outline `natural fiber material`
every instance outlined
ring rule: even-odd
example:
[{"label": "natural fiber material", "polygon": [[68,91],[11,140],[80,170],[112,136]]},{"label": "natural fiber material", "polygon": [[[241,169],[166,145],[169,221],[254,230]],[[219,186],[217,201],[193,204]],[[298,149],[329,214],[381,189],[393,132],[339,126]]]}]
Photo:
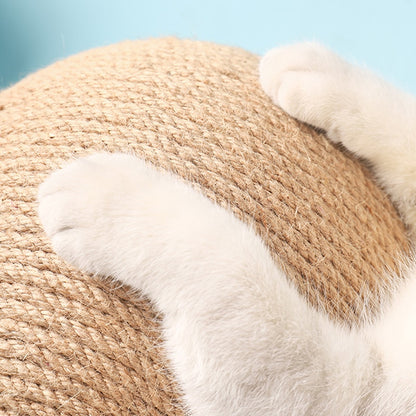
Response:
[{"label": "natural fiber material", "polygon": [[407,247],[403,226],[385,195],[374,185],[365,169],[327,142],[323,136],[283,115],[261,91],[257,78],[258,58],[241,50],[199,42],[165,39],[124,43],[87,52],[58,63],[29,77],[0,95],[0,187],[1,197],[0,242],[0,415],[183,415],[177,402],[179,396],[159,347],[159,331],[154,313],[145,299],[139,301],[124,288],[116,288],[80,273],[56,257],[41,230],[36,214],[36,189],[47,174],[69,158],[98,150],[133,151],[164,169],[172,170],[201,189],[207,196],[232,209],[239,218],[252,223],[302,292],[312,304],[321,306],[334,317],[352,320],[362,306],[362,289],[376,289],[383,282],[377,278],[385,265],[395,269],[394,256]]}]

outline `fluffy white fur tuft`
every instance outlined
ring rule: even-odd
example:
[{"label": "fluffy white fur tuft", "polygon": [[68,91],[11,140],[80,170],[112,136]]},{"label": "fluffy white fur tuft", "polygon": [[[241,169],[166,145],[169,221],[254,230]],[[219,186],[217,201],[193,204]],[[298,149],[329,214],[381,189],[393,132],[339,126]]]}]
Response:
[{"label": "fluffy white fur tuft", "polygon": [[[416,265],[408,268],[408,280],[397,291],[392,303],[378,321],[361,329],[347,329],[335,324],[306,304],[273,261],[266,247],[253,230],[176,178],[130,155],[102,153],[78,160],[51,175],[41,186],[39,192],[39,215],[57,253],[79,268],[98,275],[111,276],[144,292],[164,315],[164,331],[168,352],[192,415],[201,416],[301,416],[410,416],[416,413]],[[414,237],[416,230],[415,191],[416,183],[415,136],[416,106],[413,98],[392,88],[367,72],[352,66],[321,46],[308,43],[273,50],[264,57],[260,66],[260,78],[263,87],[275,102],[294,117],[326,130],[330,139],[342,142],[347,148],[371,162],[378,177],[400,209]]]}]

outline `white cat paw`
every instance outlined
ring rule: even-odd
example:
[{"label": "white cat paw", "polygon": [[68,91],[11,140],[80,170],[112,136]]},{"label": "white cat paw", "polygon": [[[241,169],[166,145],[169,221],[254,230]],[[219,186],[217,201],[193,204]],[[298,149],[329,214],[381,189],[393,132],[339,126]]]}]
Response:
[{"label": "white cat paw", "polygon": [[266,94],[270,96],[274,103],[281,107],[286,112],[297,119],[326,130],[331,128],[332,115],[339,105],[336,101],[344,93],[340,89],[343,85],[351,66],[331,51],[316,43],[302,43],[274,49],[267,53],[261,60],[259,69],[260,73],[260,82]]},{"label": "white cat paw", "polygon": [[111,258],[114,254],[109,251],[112,237],[115,237],[115,218],[123,213],[118,212],[123,201],[127,200],[131,193],[131,189],[139,186],[137,177],[140,173],[140,161],[133,156],[124,154],[113,154],[101,153],[76,160],[63,168],[51,174],[40,187],[38,196],[39,206],[38,211],[39,217],[56,253],[75,266],[85,271],[100,274],[111,274]]},{"label": "white cat paw", "polygon": [[279,89],[287,75],[296,72],[309,72],[330,73],[343,72],[348,68],[348,64],[337,55],[320,44],[312,42],[306,42],[272,49],[261,59],[259,67],[260,83],[266,94],[270,96],[276,104],[279,104]]}]

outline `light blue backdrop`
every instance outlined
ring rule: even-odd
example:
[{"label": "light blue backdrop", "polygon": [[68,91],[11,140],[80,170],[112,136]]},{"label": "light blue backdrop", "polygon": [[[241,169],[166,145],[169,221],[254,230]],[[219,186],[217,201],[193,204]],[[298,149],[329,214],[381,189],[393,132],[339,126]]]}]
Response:
[{"label": "light blue backdrop", "polygon": [[27,74],[56,60],[82,50],[123,40],[170,35],[210,41],[239,46],[259,54],[276,45],[302,40],[313,39],[323,42],[349,59],[366,64],[396,84],[416,93],[416,0],[258,0],[254,1],[220,0],[199,1],[195,0],[150,0],[146,1],[136,0],[0,0],[0,88],[10,85]]}]

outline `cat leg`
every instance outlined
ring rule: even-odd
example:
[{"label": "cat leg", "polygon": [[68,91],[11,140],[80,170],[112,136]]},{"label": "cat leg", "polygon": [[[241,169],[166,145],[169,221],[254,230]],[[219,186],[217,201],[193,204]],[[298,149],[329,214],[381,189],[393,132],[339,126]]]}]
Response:
[{"label": "cat leg", "polygon": [[[416,239],[416,103],[413,97],[396,89],[367,71],[347,63],[336,55],[319,45],[307,43],[275,49],[266,54],[260,65],[260,80],[265,91],[275,103],[295,118],[326,131],[328,138],[335,142],[341,142],[347,149],[370,162],[378,179],[392,198],[408,226],[412,238]],[[365,330],[376,352],[381,355],[384,380],[372,405],[372,414],[385,414],[387,406],[393,401],[399,404],[397,409],[389,409],[392,415],[410,415],[416,412],[416,267],[413,263],[405,272],[407,278],[395,292],[391,304],[387,306],[379,320]]]},{"label": "cat leg", "polygon": [[347,63],[330,51],[317,44],[305,43],[275,49],[267,53],[260,63],[260,81],[265,91],[275,103],[295,118],[326,131],[328,138],[335,142],[340,142],[349,150],[370,162],[379,181],[395,202],[410,230],[412,237],[416,236],[416,100],[411,96],[394,88],[368,71]]},{"label": "cat leg", "polygon": [[375,394],[373,384],[379,368],[379,358],[362,334],[338,326],[310,307],[290,284],[282,271],[273,261],[266,247],[252,229],[172,175],[158,170],[133,156],[117,154],[98,154],[76,161],[51,175],[39,189],[39,215],[57,253],[74,265],[90,273],[113,277],[144,292],[164,315],[164,333],[168,354],[193,415],[227,416],[372,415],[361,411]]}]

